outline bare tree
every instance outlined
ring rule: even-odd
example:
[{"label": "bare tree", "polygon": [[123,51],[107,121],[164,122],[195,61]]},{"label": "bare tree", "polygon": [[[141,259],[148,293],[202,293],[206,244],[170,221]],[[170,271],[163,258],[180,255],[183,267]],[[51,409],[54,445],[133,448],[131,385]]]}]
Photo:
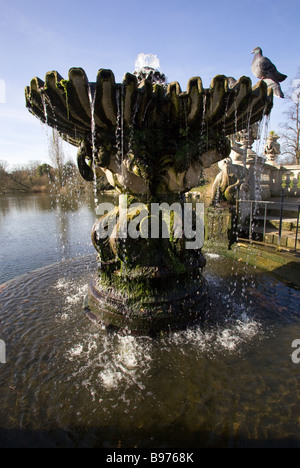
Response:
[{"label": "bare tree", "polygon": [[300,164],[300,67],[296,76],[291,85],[289,91],[285,94],[289,107],[284,113],[287,118],[286,122],[280,126],[285,130],[280,135],[283,141],[282,148],[282,156],[286,155],[288,162]]},{"label": "bare tree", "polygon": [[7,182],[8,176],[7,170],[8,166],[8,165],[7,161],[0,160],[0,193],[5,187]]},{"label": "bare tree", "polygon": [[1,181],[7,176],[8,162],[3,160],[0,160],[0,184],[1,186]]}]

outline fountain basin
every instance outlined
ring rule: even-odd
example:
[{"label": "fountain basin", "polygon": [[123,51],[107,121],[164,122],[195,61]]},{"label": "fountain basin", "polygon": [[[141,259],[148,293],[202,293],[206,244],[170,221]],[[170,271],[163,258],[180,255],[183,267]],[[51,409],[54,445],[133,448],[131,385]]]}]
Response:
[{"label": "fountain basin", "polygon": [[69,72],[68,80],[63,79],[56,71],[46,73],[45,82],[35,77],[25,91],[26,105],[30,112],[51,127],[57,128],[65,140],[79,148],[78,163],[82,176],[91,182],[94,178],[105,174],[111,185],[122,193],[142,194],[149,193],[185,193],[197,185],[203,169],[228,156],[230,151],[230,144],[226,137],[257,122],[270,113],[273,103],[273,95],[262,80],[253,87],[250,78],[243,76],[237,81],[222,75],[215,76],[208,89],[203,88],[201,77],[194,77],[189,80],[186,92],[182,92],[179,82],[173,82],[167,85],[144,79],[139,83],[137,76],[127,73],[122,83],[116,83],[112,70],[99,69],[96,82],[90,83],[83,69],[73,67]]},{"label": "fountain basin", "polygon": [[0,287],[1,335],[7,346],[7,363],[0,365],[0,447],[94,447],[114,449],[120,448],[187,447],[300,447],[299,428],[300,405],[298,396],[299,366],[291,361],[292,341],[300,337],[299,291],[270,274],[221,256],[215,250],[206,252],[207,260],[206,277],[209,287],[209,297],[202,324],[155,339],[118,333],[110,334],[86,319],[82,311],[82,303],[95,268],[94,255],[57,263],[14,279]]},{"label": "fountain basin", "polygon": [[[232,134],[245,128],[245,121],[251,125],[270,113],[273,104],[272,93],[263,81],[258,82],[252,89],[251,79],[244,76],[232,83],[231,79],[223,75],[217,75],[212,81],[209,89],[203,89],[201,77],[194,77],[189,80],[186,92],[182,92],[179,82],[173,82],[167,85],[155,84],[148,80],[144,80],[139,84],[136,75],[127,73],[122,84],[116,83],[112,70],[100,69],[97,75],[97,81],[90,83],[84,70],[80,68],[72,68],[69,72],[68,80],[63,79],[56,71],[46,73],[45,82],[35,77],[25,91],[26,105],[30,112],[48,125],[58,129],[70,143],[79,146],[81,140],[90,134],[92,117],[90,93],[95,96],[94,114],[96,127],[100,129],[107,129],[117,126],[119,101],[122,96],[123,105],[124,125],[128,127],[134,126],[141,129],[165,129],[167,121],[169,128],[184,129],[186,125],[195,130],[201,130],[204,123],[209,123],[211,127],[216,128],[228,135]],[[251,115],[248,114],[251,107]]]}]

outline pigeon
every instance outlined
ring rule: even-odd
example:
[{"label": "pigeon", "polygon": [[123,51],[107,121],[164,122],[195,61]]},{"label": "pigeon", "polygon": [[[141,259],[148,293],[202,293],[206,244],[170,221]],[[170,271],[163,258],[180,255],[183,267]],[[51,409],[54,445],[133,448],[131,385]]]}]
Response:
[{"label": "pigeon", "polygon": [[262,80],[267,84],[268,88],[271,88],[273,91],[274,96],[278,97],[279,98],[284,98],[284,93],[283,93],[279,83],[277,83],[270,79],[266,79]]},{"label": "pigeon", "polygon": [[266,81],[267,85],[273,88],[275,95],[284,99],[284,95],[282,91],[279,83],[285,80],[288,76],[278,72],[276,67],[268,58],[263,56],[261,47],[257,47],[251,52],[255,55],[252,62],[251,69],[252,73],[258,78]]}]

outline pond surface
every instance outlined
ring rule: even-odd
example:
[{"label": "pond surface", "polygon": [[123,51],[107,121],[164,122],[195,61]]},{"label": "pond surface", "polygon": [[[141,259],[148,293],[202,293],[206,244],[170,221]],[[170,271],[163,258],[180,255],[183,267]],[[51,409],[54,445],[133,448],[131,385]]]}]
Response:
[{"label": "pond surface", "polygon": [[[95,252],[91,240],[91,232],[95,219],[95,209],[93,200],[84,200],[72,198],[52,198],[49,194],[24,195],[14,196],[0,196],[0,284],[19,275],[50,264],[59,261]],[[114,196],[102,196],[103,201],[113,202]]]},{"label": "pond surface", "polygon": [[[5,274],[1,272],[6,283],[0,286],[0,338],[7,343],[7,363],[0,365],[0,447],[149,447],[153,448],[202,447],[300,447],[300,364],[294,364],[291,358],[293,341],[300,338],[300,291],[294,287],[242,263],[229,260],[213,252],[206,252],[208,262],[204,272],[209,285],[209,303],[199,324],[187,330],[154,339],[107,333],[87,318],[83,305],[88,283],[96,271],[95,257],[89,239],[94,217],[93,210],[83,204],[75,213],[66,210],[66,231],[62,228],[55,210],[41,208],[33,196],[27,204],[16,205],[12,200],[5,214],[1,211],[0,235],[6,232],[7,249],[1,241],[1,261],[6,258]],[[22,236],[13,241],[3,226],[21,222]],[[9,255],[11,247],[26,256],[21,265],[10,266]],[[36,217],[35,231],[38,235],[34,245],[30,245],[30,217]],[[32,260],[32,256],[43,246],[42,238],[49,244],[41,258]],[[39,265],[43,268],[26,273]],[[22,275],[10,280],[15,272]],[[43,233],[44,224],[51,227]],[[69,246],[70,238],[77,241]],[[68,232],[64,239],[61,232]]]}]

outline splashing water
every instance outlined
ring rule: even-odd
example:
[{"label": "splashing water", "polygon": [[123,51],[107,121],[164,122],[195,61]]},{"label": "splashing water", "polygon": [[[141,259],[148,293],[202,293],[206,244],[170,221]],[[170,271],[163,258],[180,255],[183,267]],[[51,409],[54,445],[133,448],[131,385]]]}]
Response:
[{"label": "splashing water", "polygon": [[148,67],[156,69],[160,68],[160,63],[158,58],[157,55],[150,53],[151,54],[140,53],[137,58],[135,62],[135,71],[138,71],[144,68],[144,67]]},{"label": "splashing water", "polygon": [[154,54],[146,54],[142,53],[138,55],[135,64],[135,69],[133,73],[137,76],[139,84],[145,79],[148,79],[152,81],[152,83],[156,83],[162,85],[166,88],[167,77],[159,71],[160,66],[158,57]]}]

